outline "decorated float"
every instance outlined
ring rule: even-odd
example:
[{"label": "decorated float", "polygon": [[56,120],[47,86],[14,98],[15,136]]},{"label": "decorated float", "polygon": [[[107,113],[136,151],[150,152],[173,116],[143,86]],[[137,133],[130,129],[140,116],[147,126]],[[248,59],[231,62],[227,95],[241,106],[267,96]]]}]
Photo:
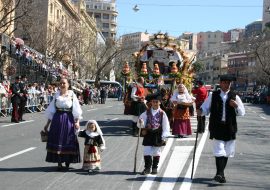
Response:
[{"label": "decorated float", "polygon": [[[126,62],[123,67],[122,74],[126,80],[125,88],[126,90],[132,80],[133,75],[133,81],[137,79],[138,77],[143,76],[146,82],[145,86],[148,90],[148,93],[152,93],[158,90],[158,91],[162,92],[163,96],[169,98],[175,89],[177,84],[182,83],[191,91],[194,73],[193,64],[195,58],[195,54],[184,51],[174,38],[170,37],[167,33],[157,33],[150,37],[149,42],[146,42],[139,51],[132,54],[134,59],[134,65],[130,65]],[[128,98],[128,93],[125,89],[126,95],[124,99],[124,103],[126,108],[130,105],[130,98]],[[130,67],[134,67],[135,72],[131,73]]]}]

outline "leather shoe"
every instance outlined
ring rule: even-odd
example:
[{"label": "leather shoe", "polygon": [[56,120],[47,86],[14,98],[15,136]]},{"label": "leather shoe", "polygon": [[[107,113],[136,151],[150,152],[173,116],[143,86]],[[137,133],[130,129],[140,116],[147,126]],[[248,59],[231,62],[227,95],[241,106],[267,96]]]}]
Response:
[{"label": "leather shoe", "polygon": [[145,175],[150,174],[150,169],[144,169],[142,173],[141,174],[141,175]]},{"label": "leather shoe", "polygon": [[216,175],[214,178],[214,180],[220,183],[226,183],[226,180],[224,176],[220,175]]}]

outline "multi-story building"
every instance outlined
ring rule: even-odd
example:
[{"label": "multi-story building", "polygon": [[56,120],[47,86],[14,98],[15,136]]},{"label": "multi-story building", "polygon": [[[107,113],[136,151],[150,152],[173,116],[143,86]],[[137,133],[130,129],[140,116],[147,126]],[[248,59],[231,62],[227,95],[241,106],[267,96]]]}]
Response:
[{"label": "multi-story building", "polygon": [[189,45],[188,50],[197,50],[197,34],[188,32],[184,33],[180,36],[181,39],[185,39],[189,41]]},{"label": "multi-story building", "polygon": [[89,53],[89,47],[95,43],[98,30],[97,29],[95,22],[86,12],[84,1],[58,0],[36,0],[31,2],[28,7],[31,11],[29,12],[28,17],[23,17],[15,22],[17,29],[15,35],[24,39],[27,45],[49,57],[51,57],[55,60],[64,62],[72,70],[72,61],[76,61],[76,64],[83,64],[83,62],[88,63],[91,61],[84,61],[81,59],[91,58],[91,55],[88,56],[84,54],[86,47]]},{"label": "multi-story building", "polygon": [[263,11],[262,9],[263,14],[262,19],[263,17],[262,24],[262,30],[264,30],[266,26],[267,23],[268,27],[270,27],[270,0],[264,0],[263,3]]},{"label": "multi-story building", "polygon": [[14,26],[15,12],[16,4],[18,7],[18,3],[15,2],[15,0],[0,0],[0,48],[1,46],[0,53],[0,79],[7,75],[6,69],[8,66],[10,62],[10,58],[8,57],[8,53],[10,50],[10,42],[14,32]]},{"label": "multi-story building", "polygon": [[197,34],[197,49],[200,55],[200,57],[203,56],[207,56],[205,55],[210,54],[215,51],[216,51],[216,46],[222,42],[223,42],[223,37],[224,33],[220,31],[215,31],[217,32],[201,32]]},{"label": "multi-story building", "polygon": [[254,68],[256,64],[256,59],[255,55],[250,54],[246,53],[231,53],[228,57],[228,73],[234,75],[236,78],[236,83],[235,81],[234,86],[237,90],[241,90],[246,91],[248,87],[253,87],[255,86],[256,76],[255,78]]},{"label": "multi-story building", "polygon": [[86,4],[86,7],[88,14],[96,20],[97,26],[102,32],[103,36],[107,39],[109,38],[114,40],[116,38],[117,28],[117,17],[118,13],[116,9],[116,5],[115,0],[85,0]]},{"label": "multi-story building", "polygon": [[0,0],[0,33],[4,33],[10,36],[11,35],[13,34],[14,30],[14,23],[15,13],[14,9],[16,5],[16,4],[15,0]]},{"label": "multi-story building", "polygon": [[232,42],[241,40],[243,36],[244,30],[245,29],[231,29],[233,30],[229,30],[229,31],[224,33],[224,37],[223,41],[226,42],[230,41]]},{"label": "multi-story building", "polygon": [[201,72],[197,73],[197,78],[199,78],[205,82],[207,84],[214,85],[218,83],[219,83],[219,76],[227,73],[227,66],[228,56],[225,54],[222,55],[210,56],[200,59],[201,64],[203,65],[203,69]]},{"label": "multi-story building", "polygon": [[248,38],[254,36],[260,35],[262,32],[262,20],[257,20],[259,21],[255,21],[247,25],[246,24],[245,31],[245,38]]},{"label": "multi-story building", "polygon": [[122,47],[129,50],[134,52],[140,50],[141,47],[143,42],[149,41],[149,35],[148,33],[140,32],[136,32],[134,33],[126,34],[122,36],[121,37],[121,41]]}]

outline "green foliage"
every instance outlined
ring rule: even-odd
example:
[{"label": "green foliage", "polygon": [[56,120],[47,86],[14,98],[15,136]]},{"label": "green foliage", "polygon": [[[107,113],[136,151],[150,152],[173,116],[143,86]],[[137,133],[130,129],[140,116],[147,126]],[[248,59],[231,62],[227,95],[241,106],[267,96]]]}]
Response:
[{"label": "green foliage", "polygon": [[194,62],[192,65],[193,68],[195,72],[199,72],[203,70],[203,63],[202,62],[198,60],[199,61]]}]

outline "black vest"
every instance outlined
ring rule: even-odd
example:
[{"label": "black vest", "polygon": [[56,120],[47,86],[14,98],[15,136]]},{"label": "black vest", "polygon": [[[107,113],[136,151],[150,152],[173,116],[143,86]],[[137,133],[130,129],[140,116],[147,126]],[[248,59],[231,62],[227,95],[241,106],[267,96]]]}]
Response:
[{"label": "black vest", "polygon": [[213,92],[212,97],[210,112],[210,119],[209,127],[210,135],[210,139],[215,139],[219,140],[228,141],[236,138],[237,127],[236,116],[235,108],[234,108],[228,105],[231,99],[235,100],[236,98],[236,94],[230,90],[225,104],[225,114],[226,116],[225,121],[225,125],[221,122],[222,120],[223,106],[223,101],[221,97],[220,96],[221,91],[219,90]]}]

